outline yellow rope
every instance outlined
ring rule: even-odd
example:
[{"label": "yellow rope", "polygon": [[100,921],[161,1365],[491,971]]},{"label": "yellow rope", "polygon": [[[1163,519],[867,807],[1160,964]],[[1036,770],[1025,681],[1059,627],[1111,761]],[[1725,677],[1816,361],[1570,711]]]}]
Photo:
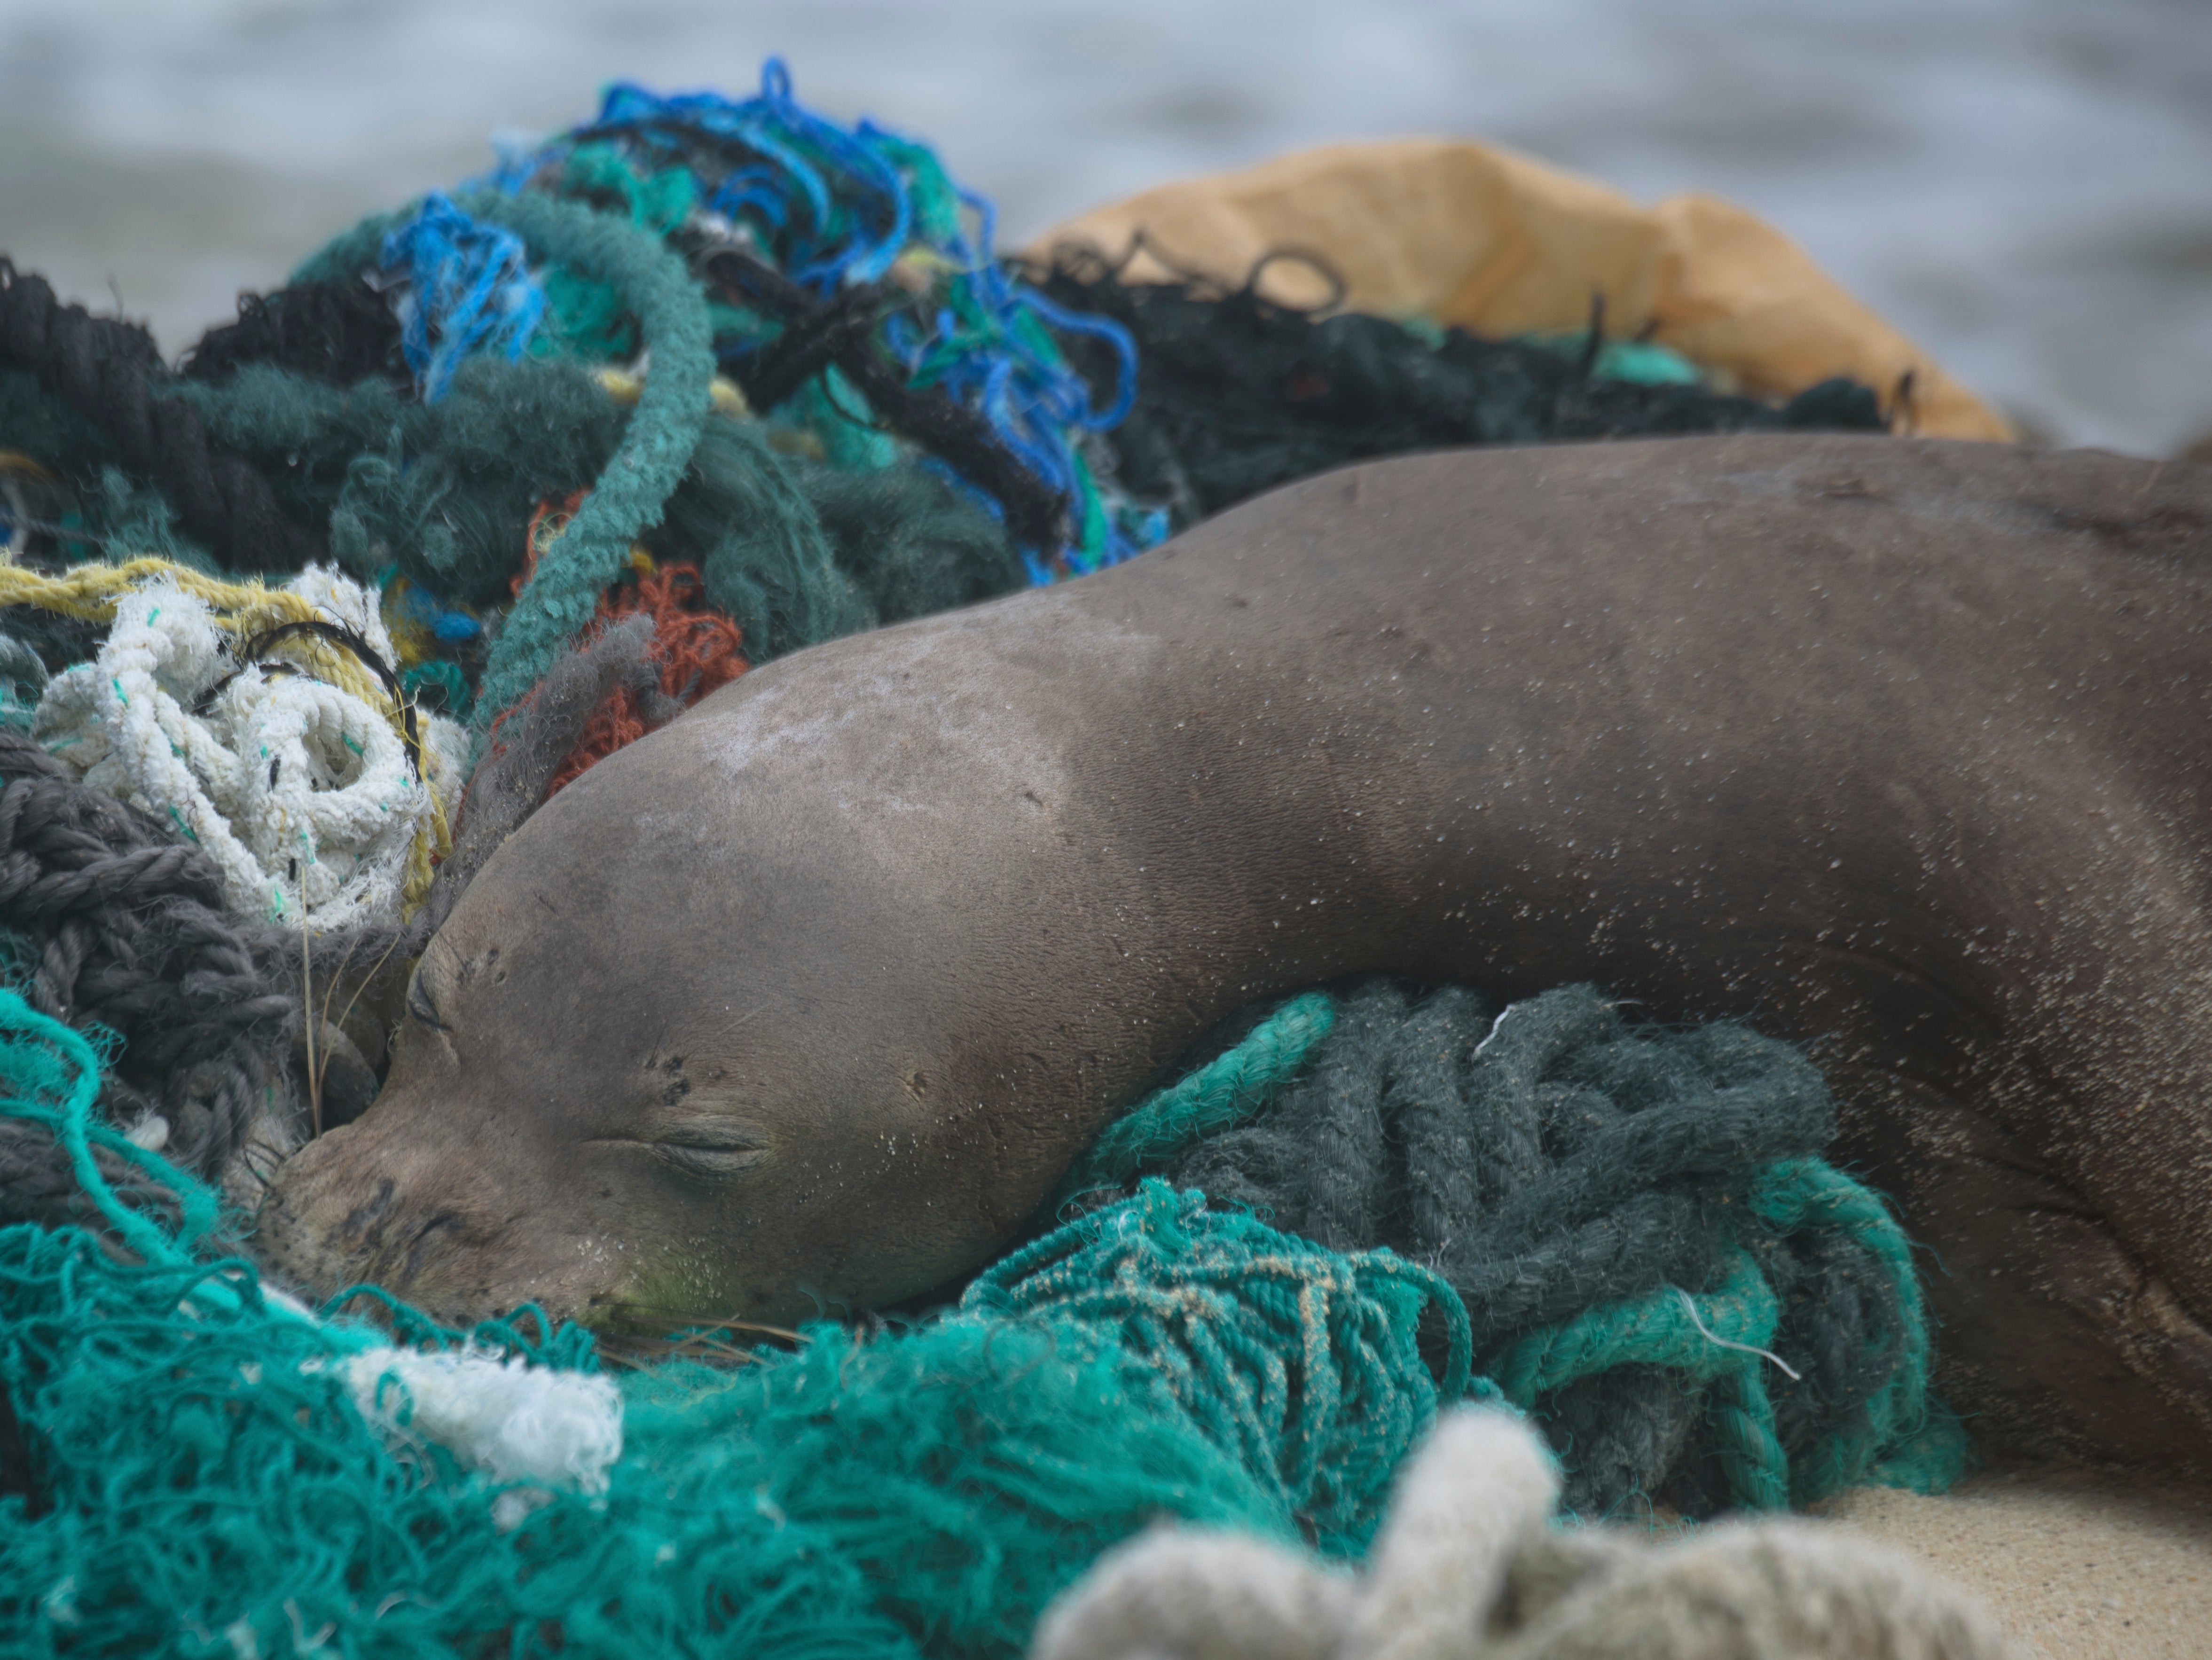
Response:
[{"label": "yellow rope", "polygon": [[[596,379],[614,402],[625,407],[635,404],[642,394],[643,377],[611,368],[597,371]],[[741,389],[732,381],[718,375],[710,381],[710,396],[716,412],[734,418],[745,418],[751,413]]]},{"label": "yellow rope", "polygon": [[[0,607],[23,605],[88,622],[112,622],[119,599],[148,581],[163,579],[207,603],[225,630],[241,641],[285,623],[331,620],[303,595],[256,582],[228,583],[170,561],[144,556],[118,564],[88,563],[55,578],[14,565],[0,565]],[[286,639],[280,647],[313,676],[353,695],[381,714],[404,743],[408,742],[404,710],[356,655],[313,635]],[[417,834],[410,848],[408,876],[403,889],[403,915],[410,916],[426,897],[435,864],[452,851],[451,830],[437,791],[428,775],[425,749],[416,751],[433,804],[428,829]]]}]

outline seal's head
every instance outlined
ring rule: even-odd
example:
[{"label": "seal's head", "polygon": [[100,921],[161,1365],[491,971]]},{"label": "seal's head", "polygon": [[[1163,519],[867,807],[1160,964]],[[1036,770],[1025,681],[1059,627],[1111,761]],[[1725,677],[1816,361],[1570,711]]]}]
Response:
[{"label": "seal's head", "polygon": [[[973,1267],[1015,1230],[1097,1126],[1081,1113],[1056,1112],[1045,1132],[1006,1133],[1006,1104],[1042,1080],[1012,1078],[977,1031],[1018,1018],[1000,978],[948,975],[947,962],[989,957],[972,921],[994,872],[918,856],[896,811],[816,787],[808,775],[840,766],[841,733],[801,731],[782,742],[775,675],[764,672],[593,769],[543,807],[487,864],[429,946],[414,974],[387,1082],[364,1116],[312,1142],[280,1173],[261,1213],[258,1247],[276,1273],[319,1293],[371,1281],[449,1321],[477,1318],[526,1301],[601,1328],[664,1331],[710,1319],[787,1323],[830,1307],[896,1301]],[[956,790],[936,803],[960,844],[987,845],[1019,816]],[[864,712],[847,731],[856,745],[877,746]],[[1085,1079],[1061,1103],[1096,1091]]]}]

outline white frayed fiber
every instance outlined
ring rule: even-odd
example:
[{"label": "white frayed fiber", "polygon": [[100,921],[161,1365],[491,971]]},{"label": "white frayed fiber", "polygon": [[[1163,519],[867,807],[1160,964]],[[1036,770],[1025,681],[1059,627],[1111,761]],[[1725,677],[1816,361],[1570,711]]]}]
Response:
[{"label": "white frayed fiber", "polygon": [[[205,600],[161,581],[120,596],[108,637],[96,658],[54,677],[38,705],[33,729],[50,751],[77,771],[86,784],[174,825],[207,852],[223,871],[228,909],[241,917],[297,923],[302,914],[320,930],[397,920],[412,868],[428,866],[416,844],[438,829],[439,798],[454,799],[465,736],[456,724],[432,715],[423,724],[423,778],[418,778],[388,712],[308,673],[236,661],[231,637]],[[369,591],[329,569],[309,569],[288,587],[392,661],[392,645]],[[289,645],[280,642],[269,654],[284,660]]]},{"label": "white frayed fiber", "polygon": [[2014,1652],[1988,1617],[1963,1596],[1901,1557],[1820,1523],[1784,1519],[1714,1526],[1676,1543],[1613,1558],[1574,1583],[1564,1596],[1532,1617],[1515,1637],[1474,1651],[1491,1660],[1999,1660]]},{"label": "white frayed fiber", "polygon": [[1255,1537],[1159,1527],[1109,1552],[1042,1616],[1030,1650],[1035,1660],[1133,1660],[1136,1656],[1183,1657],[1187,1660],[1332,1660],[1356,1594],[1354,1581]]},{"label": "white frayed fiber", "polygon": [[1455,1413],[1443,1416],[1419,1457],[1408,1460],[1395,1485],[1389,1510],[1370,1554],[1364,1594],[1358,1602],[1349,1632],[1353,1649],[1376,1660],[1415,1660],[1461,1651],[1461,1633],[1479,1630],[1502,1590],[1512,1554],[1523,1538],[1546,1527],[1557,1505],[1561,1485],[1555,1461],[1520,1420],[1495,1410]]},{"label": "white frayed fiber", "polygon": [[618,1388],[605,1376],[529,1365],[523,1359],[476,1350],[434,1352],[380,1346],[346,1357],[343,1373],[362,1417],[398,1438],[436,1442],[494,1480],[594,1493],[603,1492],[623,1444],[623,1408]]},{"label": "white frayed fiber", "polygon": [[1032,1641],[1030,1660],[2004,1660],[2014,1651],[1977,1605],[1905,1560],[1820,1524],[1786,1520],[1717,1526],[1664,1545],[1624,1529],[1562,1529],[1553,1522],[1559,1481],[1549,1452],[1519,1419],[1492,1408],[1449,1413],[1402,1473],[1364,1577],[1350,1578],[1305,1553],[1257,1538],[1162,1529],[1108,1554],[1047,1609]]}]

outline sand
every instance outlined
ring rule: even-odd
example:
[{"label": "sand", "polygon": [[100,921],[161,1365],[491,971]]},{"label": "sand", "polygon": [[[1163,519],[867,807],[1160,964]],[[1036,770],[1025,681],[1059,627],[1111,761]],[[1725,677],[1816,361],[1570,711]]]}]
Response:
[{"label": "sand", "polygon": [[1980,1597],[2018,1642],[2024,1656],[2043,1660],[2144,1660],[2212,1657],[2212,1487],[2173,1486],[2081,1470],[2017,1468],[1984,1472],[1938,1499],[1881,1488],[1852,1491],[1821,1507],[1835,1521],[1909,1556]]}]

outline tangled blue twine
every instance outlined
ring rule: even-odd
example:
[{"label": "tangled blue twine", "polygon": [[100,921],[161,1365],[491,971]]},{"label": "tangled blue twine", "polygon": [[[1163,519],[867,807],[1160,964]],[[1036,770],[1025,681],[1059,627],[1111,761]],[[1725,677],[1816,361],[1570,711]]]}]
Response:
[{"label": "tangled blue twine", "polygon": [[[1109,319],[1067,311],[1012,277],[990,253],[995,234],[995,210],[986,198],[963,191],[958,202],[975,216],[980,230],[972,242],[957,225],[935,251],[959,265],[958,294],[981,319],[981,327],[963,330],[953,306],[940,307],[926,337],[898,314],[885,321],[884,342],[916,386],[939,386],[981,411],[1003,444],[1091,522],[1079,526],[1074,544],[1060,552],[1072,569],[1080,574],[1120,562],[1157,542],[1165,532],[1164,514],[1129,523],[1103,512],[1087,468],[1080,465],[1074,434],[1110,429],[1125,418],[1134,401],[1138,365],[1134,343],[1124,327]],[[1048,329],[1103,340],[1116,356],[1116,398],[1104,411],[1093,408],[1090,386],[1063,357]],[[1036,550],[1024,550],[1034,583],[1053,580]]]},{"label": "tangled blue twine", "polygon": [[[609,86],[595,120],[532,149],[507,155],[488,180],[513,192],[583,143],[623,137],[665,162],[690,167],[708,211],[733,222],[751,225],[777,252],[786,275],[827,297],[846,283],[878,280],[913,238],[913,210],[909,192],[896,169],[866,141],[878,133],[868,122],[852,133],[811,112],[791,96],[789,69],[779,57],[765,63],[759,96],[739,101],[711,90],[664,95],[628,82]],[[700,174],[685,140],[698,135],[715,142],[706,148],[725,154],[732,143],[774,165],[741,164],[717,179]]]},{"label": "tangled blue twine", "polygon": [[[880,325],[880,343],[916,386],[936,386],[982,414],[1008,452],[1073,508],[1076,531],[1067,547],[1021,550],[1034,582],[1054,581],[1054,557],[1078,574],[1117,563],[1163,538],[1165,514],[1108,508],[1078,449],[1082,433],[1110,429],[1126,416],[1135,398],[1136,350],[1127,331],[1111,320],[1066,312],[1011,276],[993,254],[996,215],[987,199],[954,185],[928,148],[864,119],[849,131],[810,111],[794,99],[785,62],[768,59],[757,96],[737,101],[709,90],[664,95],[626,82],[609,87],[595,120],[534,149],[507,153],[487,181],[513,192],[545,174],[581,143],[621,142],[641,164],[684,167],[693,176],[705,210],[771,257],[787,277],[825,299],[852,285],[880,281],[910,248],[927,250],[944,272],[944,301],[926,328],[899,314]],[[1106,342],[1118,362],[1116,395],[1106,409],[1094,408],[1090,386],[1066,360],[1053,335],[1083,335]],[[769,344],[768,337],[733,331],[726,320],[715,350],[724,367],[740,366]]]},{"label": "tangled blue twine", "polygon": [[544,313],[544,295],[529,271],[525,244],[511,231],[471,219],[441,192],[433,192],[413,217],[386,233],[380,261],[387,273],[404,269],[408,283],[393,299],[394,310],[402,325],[402,347],[423,400],[434,403],[446,393],[459,361],[477,350],[500,349],[511,359],[520,357]]}]

